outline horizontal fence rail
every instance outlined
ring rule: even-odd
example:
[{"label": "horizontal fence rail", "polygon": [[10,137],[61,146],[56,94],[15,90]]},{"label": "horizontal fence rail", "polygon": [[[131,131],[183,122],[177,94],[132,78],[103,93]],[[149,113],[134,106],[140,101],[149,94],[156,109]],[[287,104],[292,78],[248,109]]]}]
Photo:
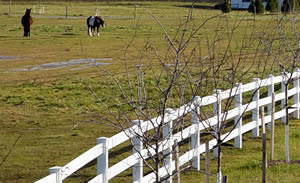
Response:
[{"label": "horizontal fence rail", "polygon": [[[93,160],[97,159],[97,175],[88,182],[93,183],[105,183],[116,176],[128,169],[133,168],[132,182],[154,182],[157,175],[153,172],[143,176],[143,160],[147,159],[150,155],[155,155],[154,149],[158,148],[153,145],[152,149],[143,149],[143,144],[136,136],[136,134],[141,134],[150,130],[156,127],[164,120],[163,134],[169,134],[173,121],[186,115],[191,113],[191,125],[174,134],[172,134],[160,142],[158,147],[159,151],[167,155],[166,161],[159,171],[160,178],[169,175],[175,170],[175,162],[172,158],[171,151],[175,142],[180,142],[190,137],[192,144],[189,150],[179,157],[179,167],[191,161],[194,168],[200,169],[200,154],[205,153],[205,144],[200,144],[200,133],[206,129],[217,125],[220,116],[224,116],[224,121],[229,120],[233,120],[236,125],[233,130],[222,135],[221,138],[224,143],[233,139],[235,148],[242,148],[242,134],[252,131],[252,136],[255,137],[259,136],[259,128],[262,124],[258,114],[260,107],[267,106],[268,112],[264,118],[265,124],[271,123],[271,114],[272,94],[275,93],[274,89],[274,85],[281,84],[281,91],[274,94],[274,101],[281,101],[281,109],[274,112],[274,119],[280,119],[284,123],[285,112],[284,103],[285,95],[284,90],[286,78],[293,78],[293,87],[288,90],[288,97],[293,97],[293,104],[288,111],[289,114],[293,113],[295,117],[299,119],[299,73],[298,68],[292,74],[286,72],[279,76],[274,76],[270,75],[268,78],[261,80],[256,78],[252,82],[245,84],[238,83],[235,87],[224,91],[215,91],[213,95],[202,97],[196,97],[190,102],[176,109],[167,109],[163,120],[163,116],[159,116],[147,121],[135,121],[133,126],[109,138],[103,137],[97,139],[98,144],[76,158],[61,168],[57,166],[49,169],[51,174],[35,182],[38,183],[60,183],[75,172]],[[132,155],[129,156],[115,164],[109,167],[109,150],[127,141],[131,141],[134,147]],[[216,111],[221,111],[216,109],[221,106],[222,100],[234,97],[235,104],[234,108],[226,112],[226,114],[220,112],[217,115]],[[214,111],[214,115],[204,121],[199,120],[200,108],[209,105],[213,105]],[[244,92],[253,92],[253,98],[251,102],[244,104],[242,102],[242,98]],[[252,112],[252,120],[242,125],[242,114],[247,112]],[[215,149],[217,144],[216,138],[209,141],[209,149]],[[267,90],[267,96],[262,99],[259,92],[264,86]]]}]

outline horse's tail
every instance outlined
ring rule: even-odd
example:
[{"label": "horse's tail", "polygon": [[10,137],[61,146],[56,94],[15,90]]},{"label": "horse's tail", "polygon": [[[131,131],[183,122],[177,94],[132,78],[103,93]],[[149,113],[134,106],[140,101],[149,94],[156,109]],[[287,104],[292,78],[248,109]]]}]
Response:
[{"label": "horse's tail", "polygon": [[29,24],[32,25],[33,24],[33,20],[31,16],[29,18]]}]

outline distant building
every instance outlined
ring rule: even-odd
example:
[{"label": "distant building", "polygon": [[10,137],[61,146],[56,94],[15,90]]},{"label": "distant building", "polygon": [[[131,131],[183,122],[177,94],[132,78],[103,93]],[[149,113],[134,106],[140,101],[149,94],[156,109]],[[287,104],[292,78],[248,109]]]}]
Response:
[{"label": "distant building", "polygon": [[[231,8],[234,9],[248,9],[251,0],[231,0]],[[262,1],[264,5],[265,7],[267,3],[267,0],[262,0]],[[280,2],[281,5],[283,2],[283,0],[279,0]]]}]

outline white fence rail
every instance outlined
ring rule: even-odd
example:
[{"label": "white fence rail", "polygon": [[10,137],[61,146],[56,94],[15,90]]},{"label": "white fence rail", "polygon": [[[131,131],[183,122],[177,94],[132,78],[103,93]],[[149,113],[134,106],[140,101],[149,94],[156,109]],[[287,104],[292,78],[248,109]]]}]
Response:
[{"label": "white fence rail", "polygon": [[[200,133],[207,128],[218,124],[217,116],[221,116],[224,114],[215,115],[202,123],[198,117],[201,106],[213,105],[215,109],[221,106],[221,101],[234,96],[235,107],[227,113],[225,120],[234,119],[235,123],[238,123],[233,131],[222,135],[223,143],[233,139],[236,148],[242,148],[242,134],[251,131],[253,137],[259,136],[259,128],[261,124],[259,117],[259,107],[267,105],[268,112],[265,116],[265,123],[271,123],[271,112],[272,94],[274,91],[274,84],[281,84],[281,92],[275,94],[275,101],[281,101],[281,106],[284,106],[284,82],[291,74],[283,74],[280,76],[274,76],[270,75],[266,80],[254,79],[253,82],[246,84],[237,84],[234,88],[224,91],[216,91],[214,95],[203,97],[195,97],[193,101],[176,109],[171,109],[167,110],[165,121],[164,134],[168,134],[168,129],[172,127],[172,122],[178,118],[187,114],[191,113],[192,122],[190,126],[175,134],[162,142],[159,148],[159,152],[167,153],[172,150],[175,140],[179,142],[187,138],[191,137],[192,145],[190,150],[179,157],[179,167],[190,161],[191,161],[194,168],[200,169],[200,159],[199,155],[205,152],[205,144],[200,144]],[[62,167],[55,167],[49,168],[51,174],[35,182],[38,183],[60,183],[65,179],[91,161],[97,158],[97,176],[88,182],[92,183],[97,182],[103,183],[107,182],[111,179],[129,168],[133,168],[132,182],[141,182],[146,183],[155,181],[155,174],[151,173],[147,175],[143,176],[143,161],[141,155],[145,160],[149,155],[149,149],[143,149],[143,145],[141,141],[133,135],[137,132],[141,133],[152,129],[161,122],[163,117],[159,116],[148,121],[134,121],[134,126],[109,138],[103,137],[97,139],[98,144],[67,164]],[[109,150],[130,139],[132,140],[134,146],[133,154],[119,162],[109,167]],[[293,87],[288,90],[288,97],[293,96],[294,101],[291,109],[289,109],[289,114],[293,113],[295,118],[299,118],[299,73],[298,68],[293,74]],[[175,170],[175,163],[170,154],[163,167],[161,167],[159,172],[161,177],[165,176]],[[254,92],[253,101],[242,105],[242,96],[244,92]],[[242,124],[242,114],[252,110],[252,121]],[[281,119],[284,123],[285,109],[282,107],[279,111],[275,111],[275,119]],[[267,97],[260,98],[260,90],[265,87],[267,90]],[[213,149],[217,143],[215,139],[209,142],[209,149]],[[155,154],[154,149],[150,154]]]}]

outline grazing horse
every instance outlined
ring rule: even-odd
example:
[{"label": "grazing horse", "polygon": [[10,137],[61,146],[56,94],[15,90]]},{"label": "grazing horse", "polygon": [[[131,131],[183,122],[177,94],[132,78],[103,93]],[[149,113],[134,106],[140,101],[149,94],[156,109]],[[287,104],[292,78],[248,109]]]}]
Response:
[{"label": "grazing horse", "polygon": [[30,26],[32,25],[33,21],[30,15],[31,11],[31,9],[26,9],[25,15],[22,17],[21,22],[24,28],[24,37],[30,37]]},{"label": "grazing horse", "polygon": [[88,35],[90,36],[94,36],[95,34],[95,28],[97,28],[97,34],[98,38],[100,36],[99,31],[100,24],[103,27],[105,27],[104,22],[104,18],[96,16],[91,16],[89,17],[88,17],[87,21],[88,31]]}]

